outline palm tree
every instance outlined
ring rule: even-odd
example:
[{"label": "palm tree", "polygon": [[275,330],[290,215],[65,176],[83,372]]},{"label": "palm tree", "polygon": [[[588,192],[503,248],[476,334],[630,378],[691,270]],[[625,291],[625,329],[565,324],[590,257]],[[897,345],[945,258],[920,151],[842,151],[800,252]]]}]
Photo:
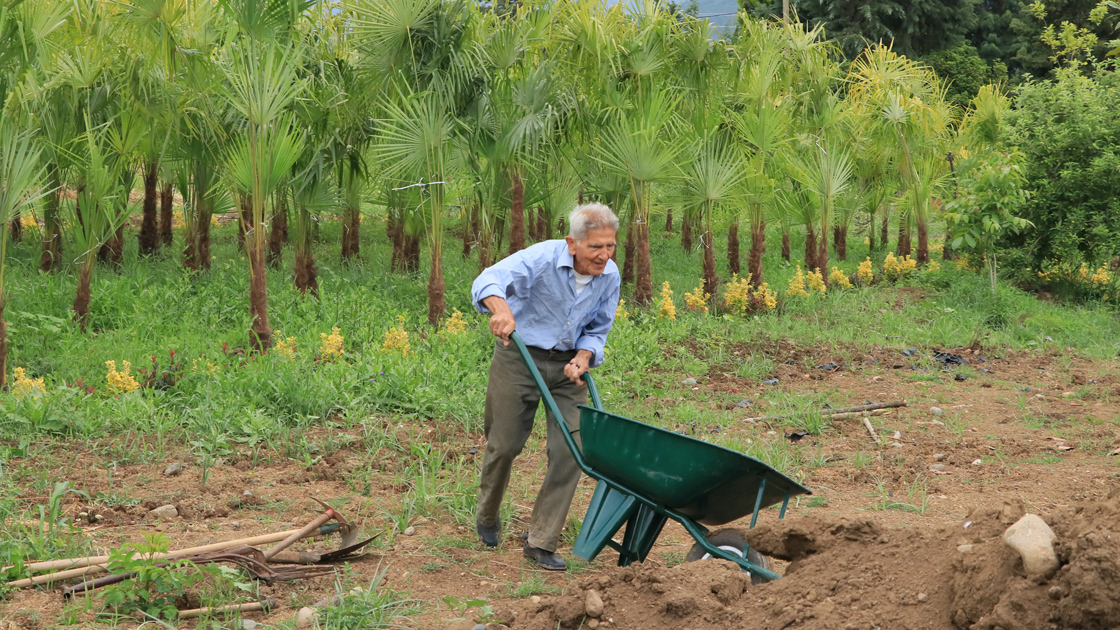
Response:
[{"label": "palm tree", "polygon": [[[6,325],[3,315],[7,302],[5,276],[8,233],[1,227],[18,218],[22,210],[30,208],[37,200],[53,192],[39,187],[45,170],[40,158],[41,148],[33,144],[31,131],[17,132],[17,126],[5,118],[0,123],[0,389],[6,386],[8,340],[6,334]],[[26,123],[19,127],[30,126]]]},{"label": "palm tree", "polygon": [[303,87],[295,75],[297,52],[280,44],[249,40],[238,50],[231,51],[224,62],[227,84],[225,95],[230,106],[243,117],[244,130],[231,144],[226,155],[227,173],[239,196],[243,207],[250,208],[251,223],[246,230],[246,252],[249,263],[250,323],[250,347],[261,352],[271,347],[272,330],[268,320],[266,247],[269,210],[275,194],[290,174],[303,149],[304,136],[294,129],[294,120],[288,109]]}]

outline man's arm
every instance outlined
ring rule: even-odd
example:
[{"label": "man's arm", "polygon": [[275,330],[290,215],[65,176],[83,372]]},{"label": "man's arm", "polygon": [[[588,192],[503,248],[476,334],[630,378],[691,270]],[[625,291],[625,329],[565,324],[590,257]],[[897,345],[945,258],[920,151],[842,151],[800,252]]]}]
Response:
[{"label": "man's arm", "polygon": [[491,314],[489,325],[490,331],[496,336],[503,340],[506,347],[510,344],[509,334],[514,331],[516,324],[513,314],[504,298],[495,295],[482,298],[481,302]]},{"label": "man's arm", "polygon": [[601,365],[604,359],[603,352],[608,334],[612,328],[617,310],[620,294],[620,277],[613,273],[610,277],[614,281],[614,285],[605,293],[593,318],[584,328],[576,342],[576,348],[582,353],[587,352],[587,359],[586,370]]}]

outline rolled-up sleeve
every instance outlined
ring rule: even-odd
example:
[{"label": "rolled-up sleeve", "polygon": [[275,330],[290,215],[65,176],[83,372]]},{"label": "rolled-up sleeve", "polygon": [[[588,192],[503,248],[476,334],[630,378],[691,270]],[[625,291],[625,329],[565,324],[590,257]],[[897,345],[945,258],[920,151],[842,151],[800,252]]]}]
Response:
[{"label": "rolled-up sleeve", "polygon": [[617,310],[620,294],[620,275],[612,274],[603,278],[612,282],[612,287],[603,295],[598,308],[591,320],[584,328],[576,342],[576,350],[589,350],[593,355],[590,367],[597,367],[604,362],[604,349],[608,333],[611,331]]},{"label": "rolled-up sleeve", "polygon": [[477,310],[481,313],[490,313],[482,302],[487,297],[496,296],[507,299],[510,294],[522,296],[527,295],[532,283],[532,266],[525,256],[514,254],[484,270],[475,280],[472,285],[472,301]]}]

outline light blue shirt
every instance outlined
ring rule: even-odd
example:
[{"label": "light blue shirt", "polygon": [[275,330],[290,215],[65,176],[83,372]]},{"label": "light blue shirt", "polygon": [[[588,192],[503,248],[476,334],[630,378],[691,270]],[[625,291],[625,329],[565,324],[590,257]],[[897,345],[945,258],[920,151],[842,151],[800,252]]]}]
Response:
[{"label": "light blue shirt", "polygon": [[481,301],[490,296],[501,296],[509,305],[516,323],[516,330],[527,345],[545,349],[570,350],[589,350],[592,354],[591,368],[603,363],[603,352],[607,336],[613,325],[619,299],[621,280],[617,265],[609,260],[603,274],[592,277],[590,284],[576,297],[574,263],[565,240],[549,240],[520,251],[484,270],[475,280],[472,287],[472,301],[481,313],[490,313]]}]

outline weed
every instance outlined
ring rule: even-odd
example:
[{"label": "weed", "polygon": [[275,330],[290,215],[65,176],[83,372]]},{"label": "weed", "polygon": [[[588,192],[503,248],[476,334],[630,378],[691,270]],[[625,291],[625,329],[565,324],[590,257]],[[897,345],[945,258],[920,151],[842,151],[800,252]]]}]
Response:
[{"label": "weed", "polygon": [[510,583],[508,591],[509,596],[517,598],[524,598],[540,594],[554,594],[559,592],[560,590],[557,586],[550,584],[544,576],[540,574],[532,574],[526,577],[523,572],[520,580],[515,583]]}]

